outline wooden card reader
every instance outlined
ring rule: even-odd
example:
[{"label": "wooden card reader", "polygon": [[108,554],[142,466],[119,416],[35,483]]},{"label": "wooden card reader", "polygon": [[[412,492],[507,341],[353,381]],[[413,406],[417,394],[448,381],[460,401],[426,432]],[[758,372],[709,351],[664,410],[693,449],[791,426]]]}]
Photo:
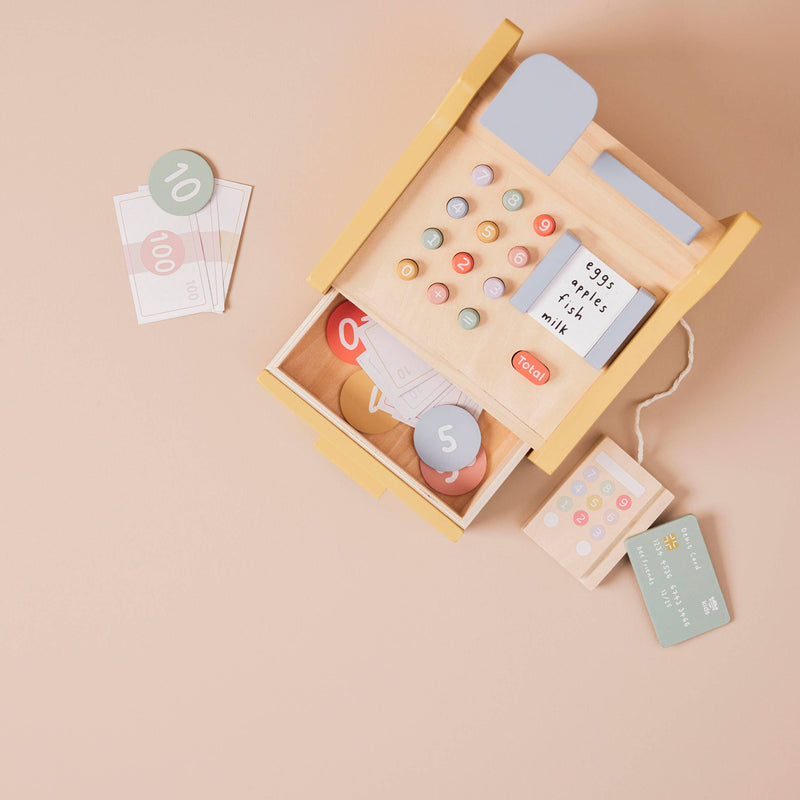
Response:
[{"label": "wooden card reader", "polygon": [[[548,473],[555,469],[676,323],[721,278],[761,227],[747,212],[719,222],[593,122],[598,97],[590,85],[558,59],[541,53],[519,62],[512,57],[522,32],[506,19],[477,54],[431,118],[314,269],[308,280],[326,297],[263,372],[260,381],[310,422],[325,440],[320,449],[375,494],[389,487],[455,540],[525,454]],[[421,467],[413,442],[414,406],[404,394],[399,408],[359,378],[357,400],[409,423],[376,434],[354,428],[340,407],[341,386],[360,368],[386,371],[374,354],[349,363],[332,353],[325,340],[326,322],[345,299],[358,311],[353,330],[383,332],[433,371],[414,378],[414,396],[443,384],[443,397],[476,415],[483,446],[468,474],[438,477]],[[437,490],[449,486],[474,487],[460,496]]]}]

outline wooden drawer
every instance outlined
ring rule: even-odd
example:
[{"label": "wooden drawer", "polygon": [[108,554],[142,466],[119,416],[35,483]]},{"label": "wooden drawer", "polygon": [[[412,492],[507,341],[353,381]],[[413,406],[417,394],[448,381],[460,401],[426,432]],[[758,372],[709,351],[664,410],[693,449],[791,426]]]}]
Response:
[{"label": "wooden drawer", "polygon": [[524,458],[530,448],[484,410],[478,420],[487,457],[487,473],[480,485],[468,494],[452,497],[437,494],[428,487],[421,476],[418,458],[412,442],[413,428],[400,424],[386,433],[371,435],[360,433],[343,418],[339,405],[339,394],[344,381],[360,367],[342,362],[331,352],[326,340],[325,327],[329,313],[345,298],[335,290],[330,290],[258,378],[260,383],[314,427],[321,436],[315,447],[377,497],[387,488],[432,523],[449,538],[455,541],[497,490],[516,465]]}]

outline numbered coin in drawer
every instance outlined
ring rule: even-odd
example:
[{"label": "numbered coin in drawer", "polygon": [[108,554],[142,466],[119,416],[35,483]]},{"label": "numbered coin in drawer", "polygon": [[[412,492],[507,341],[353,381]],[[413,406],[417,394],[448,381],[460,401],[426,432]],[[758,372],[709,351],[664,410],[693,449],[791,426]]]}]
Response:
[{"label": "numbered coin in drawer", "polygon": [[343,416],[351,426],[362,433],[371,434],[376,434],[388,431],[395,427],[398,423],[392,416],[378,407],[381,396],[381,392],[364,371],[360,370],[348,378],[343,385],[340,394],[340,406]]},{"label": "numbered coin in drawer", "polygon": [[425,481],[434,491],[447,496],[458,496],[466,494],[474,490],[482,481],[486,473],[487,465],[487,459],[485,449],[481,446],[475,460],[465,468],[448,472],[439,471],[430,467],[421,460],[419,463],[422,476]]},{"label": "numbered coin in drawer", "polygon": [[421,416],[414,431],[414,447],[420,459],[426,464],[436,470],[451,472],[466,467],[474,461],[481,446],[481,433],[479,425],[473,416],[463,408],[453,405],[441,405],[430,409]]}]

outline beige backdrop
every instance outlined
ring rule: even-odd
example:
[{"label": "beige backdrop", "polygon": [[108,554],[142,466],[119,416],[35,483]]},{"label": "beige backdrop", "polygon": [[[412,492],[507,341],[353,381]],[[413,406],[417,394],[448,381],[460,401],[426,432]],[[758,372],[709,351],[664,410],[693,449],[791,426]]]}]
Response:
[{"label": "beige backdrop", "polygon": [[[269,798],[419,800],[509,798],[794,798],[798,781],[798,435],[798,76],[796,3],[623,0],[468,2],[139,2],[44,2],[6,6],[0,29],[2,77],[2,435],[0,600],[0,797],[13,799]],[[728,627],[666,651],[658,645],[627,561],[595,593],[586,592],[519,531],[552,482],[530,464],[521,465],[460,543],[454,546],[391,496],[375,501],[312,450],[313,433],[255,383],[256,374],[316,302],[305,276],[505,14],[526,30],[519,53],[552,52],[589,80],[599,92],[598,122],[718,217],[750,209],[766,227],[724,282],[689,315],[697,336],[697,367],[677,396],[644,413],[649,467],[677,496],[672,515],[697,514],[735,621]],[[177,146],[206,152],[222,177],[255,185],[227,311],[137,327],[111,197],[137,187],[158,155]],[[675,330],[596,426],[631,450],[634,401],[665,387],[684,362],[684,338]]]}]

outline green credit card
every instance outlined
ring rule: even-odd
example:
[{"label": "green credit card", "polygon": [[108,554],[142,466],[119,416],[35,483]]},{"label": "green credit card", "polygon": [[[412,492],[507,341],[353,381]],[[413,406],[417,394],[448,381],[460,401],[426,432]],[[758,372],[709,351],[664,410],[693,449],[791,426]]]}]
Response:
[{"label": "green credit card", "polygon": [[665,647],[677,644],[726,624],[731,619],[697,520],[694,515],[687,515],[632,537],[626,541],[626,548],[632,564],[659,642]]}]

